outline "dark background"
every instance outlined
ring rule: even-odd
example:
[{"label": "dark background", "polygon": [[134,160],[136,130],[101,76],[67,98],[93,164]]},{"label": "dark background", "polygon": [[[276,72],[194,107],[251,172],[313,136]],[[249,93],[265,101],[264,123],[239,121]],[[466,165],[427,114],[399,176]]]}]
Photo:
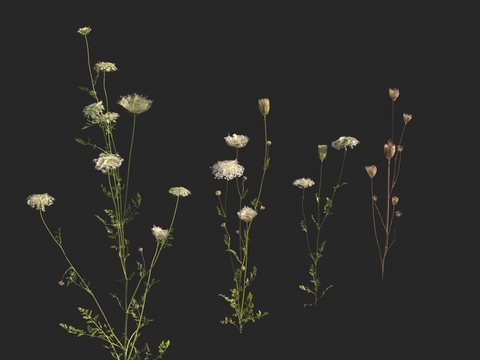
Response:
[{"label": "dark background", "polygon": [[[180,201],[173,247],[163,253],[155,276],[161,280],[150,294],[147,316],[155,319],[141,334],[154,350],[160,339],[172,340],[164,359],[226,358],[237,359],[318,358],[420,359],[427,358],[478,358],[478,255],[477,206],[478,161],[475,153],[478,129],[478,21],[475,9],[457,2],[436,2],[434,6],[409,5],[404,2],[294,2],[255,2],[255,6],[234,2],[142,2],[77,2],[62,6],[43,3],[9,8],[2,26],[3,140],[3,189],[7,200],[2,209],[5,232],[2,267],[4,300],[2,328],[6,354],[13,359],[44,357],[60,359],[110,358],[100,341],[71,336],[58,326],[58,322],[84,327],[76,307],[95,308],[89,296],[78,289],[56,285],[68,266],[25,199],[30,194],[47,192],[57,199],[44,215],[52,229],[62,226],[65,249],[112,313],[116,307],[108,292],[119,292],[119,265],[100,224],[93,216],[109,205],[98,186],[105,178],[92,165],[99,153],[75,143],[73,138],[99,135],[92,129],[84,131],[83,107],[92,101],[78,86],[90,86],[83,37],[75,32],[79,27],[92,26],[89,37],[92,65],[99,61],[115,62],[120,71],[107,75],[111,104],[126,94],[139,93],[153,99],[153,107],[138,120],[130,189],[141,193],[144,199],[140,214],[128,230],[134,259],[140,246],[153,250],[152,223],[167,228],[175,200],[167,191],[172,186],[185,186],[193,195]],[[253,223],[250,261],[258,267],[258,275],[251,288],[257,309],[271,313],[256,323],[248,323],[241,336],[233,326],[218,324],[232,310],[217,294],[227,294],[233,283],[213,191],[224,188],[224,182],[214,179],[209,167],[217,161],[234,158],[234,150],[226,146],[222,137],[235,133],[250,136],[250,142],[240,155],[253,194],[261,174],[263,127],[256,100],[270,98],[269,139],[273,142],[262,202],[267,208]],[[309,261],[304,236],[299,227],[301,191],[291,185],[299,177],[318,178],[317,144],[329,144],[342,135],[355,136],[361,143],[348,153],[343,179],[349,183],[337,192],[333,215],[327,220],[322,237],[328,241],[320,267],[322,283],[335,285],[315,307],[301,306],[310,300],[297,286],[308,282]],[[371,222],[369,180],[363,166],[377,164],[379,181],[386,170],[382,148],[390,133],[389,86],[401,89],[395,109],[399,134],[402,112],[414,114],[405,136],[401,176],[395,193],[400,199],[398,209],[403,212],[397,241],[387,256],[385,281],[380,279],[380,265]],[[330,148],[325,165],[325,190],[335,183],[343,153]],[[117,139],[127,149],[132,118],[116,104],[113,110],[119,112]],[[309,188],[310,206],[315,191]]]}]

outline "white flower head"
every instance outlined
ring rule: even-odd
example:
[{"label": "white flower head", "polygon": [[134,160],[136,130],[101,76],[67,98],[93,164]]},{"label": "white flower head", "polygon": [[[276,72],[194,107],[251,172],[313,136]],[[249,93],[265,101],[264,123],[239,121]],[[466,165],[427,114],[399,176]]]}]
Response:
[{"label": "white flower head", "polygon": [[353,147],[359,144],[359,142],[356,138],[348,136],[343,136],[336,140],[337,141],[332,142],[332,147],[339,150],[348,148],[349,146],[352,150],[353,148]]},{"label": "white flower head", "polygon": [[88,35],[91,31],[92,29],[89,27],[82,27],[84,28],[80,28],[76,31],[80,34],[83,35]]},{"label": "white flower head", "polygon": [[103,123],[112,124],[110,123],[115,123],[117,119],[119,116],[119,114],[114,112],[108,112],[100,114],[97,118],[96,116],[95,120],[96,122]]},{"label": "white flower head", "polygon": [[305,189],[305,188],[313,186],[315,183],[314,181],[309,178],[300,178],[302,179],[298,179],[293,182],[293,185],[298,187],[301,188]]},{"label": "white flower head", "polygon": [[244,167],[239,164],[237,160],[225,160],[223,161],[219,161],[210,168],[212,168],[212,172],[215,176],[216,179],[225,179],[228,181],[234,178],[242,176],[244,171]]},{"label": "white flower head", "polygon": [[234,147],[237,148],[241,148],[246,146],[249,140],[248,136],[234,134],[232,136],[228,135],[228,136],[224,138],[228,146]]},{"label": "white flower head", "polygon": [[96,170],[100,170],[104,173],[106,173],[111,170],[116,169],[120,167],[124,159],[119,156],[120,155],[115,154],[101,153],[98,159],[95,159],[92,161],[96,163],[95,168]]},{"label": "white flower head", "polygon": [[157,241],[162,241],[168,238],[168,230],[163,229],[160,227],[153,225],[152,230],[151,228],[152,233]]},{"label": "white flower head", "polygon": [[45,206],[49,206],[52,205],[55,199],[47,193],[43,193],[45,194],[35,194],[28,196],[27,200],[27,204],[33,208],[45,212]]},{"label": "white flower head", "polygon": [[111,72],[116,71],[118,70],[114,63],[108,62],[97,62],[94,67],[95,71],[100,72]]},{"label": "white flower head", "polygon": [[100,101],[86,106],[83,111],[85,117],[92,119],[98,118],[103,112],[104,110],[103,101]]},{"label": "white flower head", "polygon": [[180,197],[185,197],[191,194],[191,192],[185,188],[183,187],[173,187],[169,189],[169,193],[175,196]]},{"label": "white flower head", "polygon": [[131,95],[122,96],[118,103],[128,111],[133,114],[140,114],[149,110],[152,104],[152,100],[146,99],[148,98],[136,94]]},{"label": "white flower head", "polygon": [[256,217],[257,213],[255,210],[247,206],[244,206],[237,214],[241,220],[245,222],[249,222],[251,221]]}]

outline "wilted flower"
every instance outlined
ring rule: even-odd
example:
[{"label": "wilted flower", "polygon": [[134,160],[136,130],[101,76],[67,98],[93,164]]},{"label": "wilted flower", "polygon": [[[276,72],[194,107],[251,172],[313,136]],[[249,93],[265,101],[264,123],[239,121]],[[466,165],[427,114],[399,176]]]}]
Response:
[{"label": "wilted flower", "polygon": [[116,71],[118,70],[114,63],[108,62],[97,62],[99,63],[95,64],[94,69],[98,72],[111,72]]},{"label": "wilted flower", "polygon": [[91,28],[89,27],[82,27],[84,28],[80,28],[76,31],[82,35],[87,35],[91,32]]},{"label": "wilted flower", "polygon": [[389,88],[389,95],[392,100],[393,101],[394,101],[398,98],[399,94],[399,89],[397,88]]},{"label": "wilted flower", "polygon": [[318,153],[319,159],[323,162],[327,155],[328,147],[327,145],[318,145]]},{"label": "wilted flower", "polygon": [[228,135],[230,136],[224,137],[224,138],[227,144],[228,145],[232,147],[239,148],[246,146],[249,140],[248,136],[234,134],[232,136]]},{"label": "wilted flower", "polygon": [[85,117],[92,119],[94,119],[100,116],[104,110],[103,101],[100,101],[86,106],[83,111]]},{"label": "wilted flower", "polygon": [[175,196],[180,197],[185,197],[191,194],[191,192],[185,188],[183,187],[173,187],[169,189],[169,193]]},{"label": "wilted flower", "polygon": [[52,205],[55,199],[47,193],[42,193],[44,194],[35,194],[28,196],[27,200],[27,204],[33,208],[45,212],[45,206],[49,206]]},{"label": "wilted flower", "polygon": [[152,104],[152,100],[146,99],[148,98],[136,94],[131,95],[123,96],[117,103],[133,114],[140,114],[149,110]]},{"label": "wilted flower", "polygon": [[157,226],[153,225],[153,228],[151,229],[152,233],[156,239],[157,241],[161,241],[165,240],[168,236],[168,230],[165,230]]},{"label": "wilted flower", "polygon": [[257,212],[251,208],[247,206],[244,206],[237,214],[241,220],[245,222],[249,222],[253,220],[253,219],[257,214]]},{"label": "wilted flower", "polygon": [[403,115],[403,119],[406,125],[412,118],[412,115],[410,114],[404,113]]},{"label": "wilted flower", "polygon": [[298,187],[301,188],[305,189],[305,188],[313,186],[315,184],[314,181],[309,178],[300,178],[302,179],[298,179],[293,182],[293,185]]},{"label": "wilted flower", "polygon": [[100,170],[104,173],[106,173],[111,170],[116,169],[120,167],[124,159],[122,158],[118,155],[117,154],[101,153],[98,159],[93,159],[93,162],[96,162],[95,168],[96,170]]},{"label": "wilted flower", "polygon": [[345,149],[348,147],[352,148],[360,143],[359,142],[356,138],[348,136],[342,136],[337,140],[333,142],[332,143],[332,147],[333,147],[339,150],[341,149]]},{"label": "wilted flower", "polygon": [[373,179],[377,172],[377,167],[374,165],[370,166],[365,166],[366,171],[369,176]]},{"label": "wilted flower", "polygon": [[215,176],[216,179],[225,179],[228,181],[234,178],[239,177],[243,175],[244,167],[239,164],[237,160],[225,160],[223,161],[219,161],[210,168],[212,168],[212,172]]},{"label": "wilted flower", "polygon": [[389,159],[390,159],[394,156],[396,148],[395,144],[393,144],[392,140],[388,140],[387,144],[384,145],[384,154],[388,160]]},{"label": "wilted flower", "polygon": [[259,110],[261,114],[261,115],[265,116],[268,115],[268,114],[270,110],[270,100],[267,98],[263,98],[258,100]]},{"label": "wilted flower", "polygon": [[398,197],[394,196],[391,198],[392,203],[394,206],[398,203],[399,199]]}]

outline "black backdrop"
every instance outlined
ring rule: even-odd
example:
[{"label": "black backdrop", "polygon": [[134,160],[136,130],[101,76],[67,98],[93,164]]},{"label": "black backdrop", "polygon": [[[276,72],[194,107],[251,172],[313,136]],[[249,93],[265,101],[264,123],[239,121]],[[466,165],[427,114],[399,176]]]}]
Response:
[{"label": "black backdrop", "polygon": [[[162,280],[152,291],[148,315],[156,320],[143,331],[142,339],[154,346],[161,339],[172,340],[165,359],[211,358],[219,356],[235,359],[322,358],[420,359],[425,358],[475,358],[478,354],[477,272],[475,268],[478,234],[473,230],[476,192],[475,125],[478,71],[475,40],[479,30],[471,9],[442,2],[433,8],[390,1],[367,5],[257,2],[254,6],[242,4],[163,2],[154,5],[142,1],[134,3],[78,3],[61,6],[40,4],[11,8],[2,31],[4,53],[2,63],[4,117],[2,134],[4,189],[8,205],[2,208],[5,237],[2,267],[4,308],[3,335],[8,358],[110,358],[98,341],[68,335],[57,323],[83,326],[77,307],[93,308],[90,298],[79,290],[56,285],[67,265],[35,213],[24,201],[29,194],[48,192],[57,199],[44,215],[52,228],[62,226],[65,246],[80,270],[89,278],[103,301],[114,303],[108,294],[119,274],[117,261],[99,223],[92,217],[107,205],[99,186],[103,178],[90,161],[99,154],[74,142],[73,138],[92,134],[81,130],[84,120],[81,111],[91,100],[76,87],[89,85],[83,37],[75,32],[79,27],[91,26],[90,42],[92,61],[114,61],[120,71],[108,77],[110,100],[135,92],[153,99],[152,109],[138,120],[131,187],[145,198],[140,213],[129,230],[133,249],[152,246],[151,225],[167,226],[175,200],[166,191],[173,186],[185,186],[193,195],[181,200],[176,224],[174,246],[163,253],[156,277]],[[263,127],[256,100],[270,97],[269,134],[271,141],[271,166],[267,173],[263,201],[267,208],[253,226],[251,261],[260,271],[252,287],[256,308],[271,313],[254,324],[249,322],[241,336],[234,327],[218,324],[232,310],[217,294],[226,293],[233,283],[213,193],[225,184],[213,178],[209,168],[217,161],[232,158],[235,152],[226,146],[222,137],[234,133],[248,135],[252,142],[240,153],[252,186],[261,169]],[[329,144],[342,135],[355,136],[361,144],[349,152],[343,178],[350,184],[340,189],[323,236],[327,243],[320,269],[322,282],[335,285],[316,307],[302,307],[309,299],[297,286],[308,281],[308,260],[303,233],[299,230],[301,191],[291,185],[299,177],[317,178],[316,144]],[[380,280],[380,265],[371,225],[369,181],[363,166],[373,164],[385,170],[382,148],[389,136],[391,104],[388,87],[401,88],[395,111],[399,125],[402,111],[414,114],[404,139],[405,149],[398,191],[403,216],[396,243],[387,257],[385,281]],[[325,171],[326,186],[336,180],[342,153],[330,148]],[[121,115],[117,138],[127,142],[131,119],[118,108]]]}]

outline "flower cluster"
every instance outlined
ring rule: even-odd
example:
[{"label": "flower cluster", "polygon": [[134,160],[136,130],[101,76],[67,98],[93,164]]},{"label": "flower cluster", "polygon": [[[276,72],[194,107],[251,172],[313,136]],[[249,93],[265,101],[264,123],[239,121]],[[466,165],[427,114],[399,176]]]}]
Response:
[{"label": "flower cluster", "polygon": [[149,110],[152,104],[152,100],[146,99],[148,98],[136,94],[131,95],[122,96],[118,103],[128,111],[133,114],[140,114]]},{"label": "flower cluster", "polygon": [[102,171],[103,173],[107,173],[108,171],[116,169],[120,167],[124,159],[122,158],[118,155],[117,154],[101,153],[98,159],[93,159],[93,160],[96,164],[94,169]]},{"label": "flower cluster", "polygon": [[348,136],[343,136],[336,140],[337,141],[332,142],[332,147],[333,147],[338,150],[345,149],[348,147],[352,148],[360,143],[359,142],[356,138]]},{"label": "flower cluster", "polygon": [[313,186],[315,183],[314,181],[309,178],[300,178],[302,179],[298,179],[293,182],[293,185],[298,187],[301,188],[305,189],[305,188]]},{"label": "flower cluster", "polygon": [[254,217],[256,217],[257,213],[255,210],[247,206],[244,206],[237,214],[241,220],[245,222],[249,222],[253,220]]},{"label": "flower cluster", "polygon": [[100,101],[86,106],[83,111],[85,117],[89,118],[90,119],[95,119],[102,115],[102,114],[104,110],[103,101]]},{"label": "flower cluster", "polygon": [[157,226],[153,225],[152,230],[151,228],[152,233],[157,241],[161,241],[165,240],[168,236],[168,230],[163,229]]},{"label": "flower cluster", "polygon": [[225,160],[223,161],[219,161],[210,168],[212,168],[212,172],[215,176],[216,179],[225,179],[228,181],[234,178],[242,176],[244,171],[244,167],[239,164],[237,160]]},{"label": "flower cluster", "polygon": [[34,194],[29,196],[26,200],[27,200],[27,204],[36,209],[45,212],[45,206],[49,206],[52,205],[55,199],[47,193],[42,193],[44,194]]},{"label": "flower cluster", "polygon": [[98,72],[111,72],[116,71],[118,70],[114,63],[108,62],[97,62],[99,63],[95,64],[94,69]]},{"label": "flower cluster", "polygon": [[239,148],[245,147],[250,139],[247,136],[234,134],[232,136],[228,135],[230,136],[224,137],[224,138],[227,144],[228,145],[232,147]]},{"label": "flower cluster", "polygon": [[83,35],[87,35],[91,32],[91,28],[89,27],[82,27],[84,28],[80,28],[76,31],[80,34]]},{"label": "flower cluster", "polygon": [[169,193],[177,197],[185,197],[191,194],[191,192],[187,189],[183,187],[173,187],[169,189]]}]

